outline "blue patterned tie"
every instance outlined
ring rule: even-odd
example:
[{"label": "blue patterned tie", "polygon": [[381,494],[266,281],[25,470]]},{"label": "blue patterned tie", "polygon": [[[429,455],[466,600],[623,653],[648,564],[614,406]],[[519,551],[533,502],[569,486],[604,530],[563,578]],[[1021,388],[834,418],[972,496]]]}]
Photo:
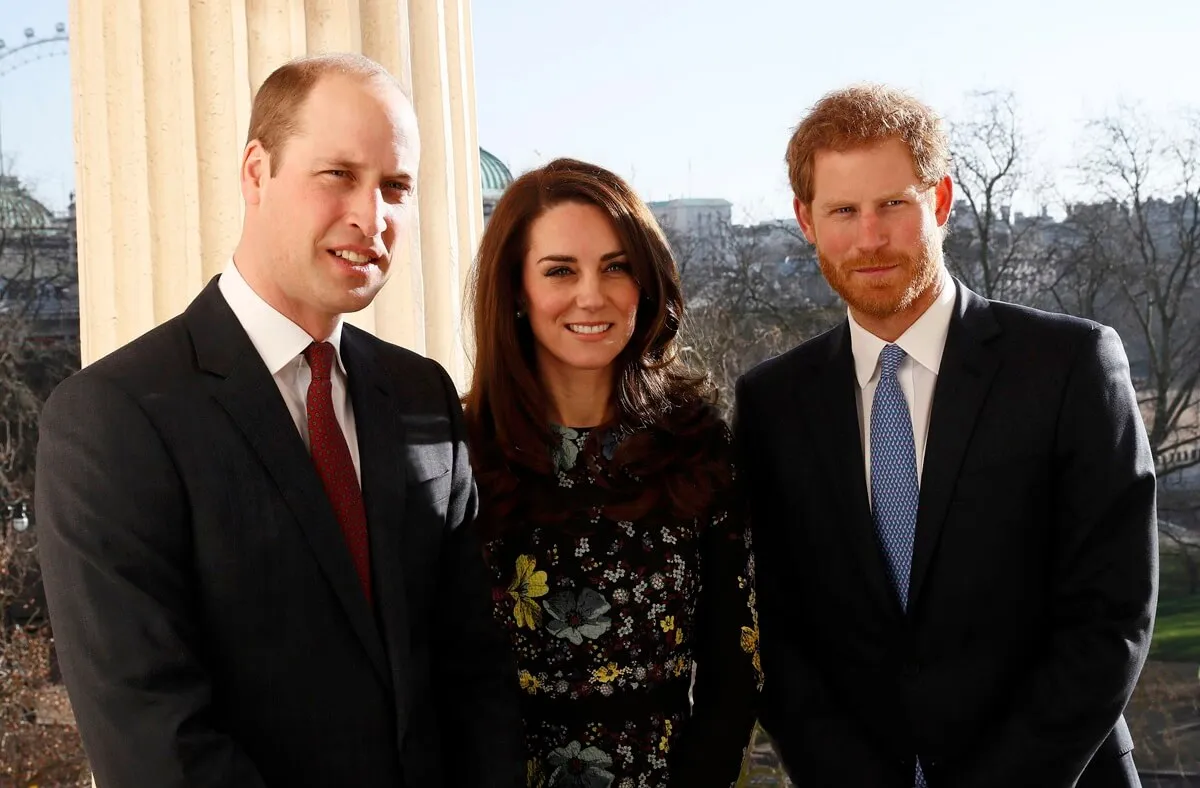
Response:
[{"label": "blue patterned tie", "polygon": [[[906,354],[898,345],[888,344],[881,353],[881,371],[872,406],[870,439],[872,508],[879,541],[886,557],[892,582],[902,606],[907,607],[910,577],[918,509],[919,489],[913,430],[909,410],[898,380],[897,371]],[[918,761],[915,772],[914,788],[926,788],[927,784]]]},{"label": "blue patterned tie", "polygon": [[880,376],[874,396],[871,419],[871,485],[874,519],[881,546],[887,559],[893,585],[903,606],[907,606],[909,583],[918,506],[919,491],[913,432],[909,410],[898,380],[897,369],[907,354],[898,346],[890,343],[882,351]]}]

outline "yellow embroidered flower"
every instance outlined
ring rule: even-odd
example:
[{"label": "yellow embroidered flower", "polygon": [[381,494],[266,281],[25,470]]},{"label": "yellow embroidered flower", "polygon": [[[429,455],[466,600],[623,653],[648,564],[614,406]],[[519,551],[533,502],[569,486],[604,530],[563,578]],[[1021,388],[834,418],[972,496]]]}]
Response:
[{"label": "yellow embroidered flower", "polygon": [[659,750],[665,753],[669,751],[669,741],[672,731],[672,725],[670,720],[666,720],[664,724],[664,735],[660,738]]},{"label": "yellow embroidered flower", "polygon": [[675,628],[675,621],[674,616],[668,616],[659,622],[664,633],[668,633]]},{"label": "yellow embroidered flower", "polygon": [[744,652],[751,654],[755,653],[757,649],[758,639],[758,632],[756,628],[746,627],[741,627],[741,647]]},{"label": "yellow embroidered flower", "polygon": [[529,788],[543,788],[545,785],[545,776],[540,762],[536,760],[527,760],[527,778],[526,783]]},{"label": "yellow embroidered flower", "polygon": [[537,691],[541,689],[541,681],[526,670],[521,670],[519,674],[519,681],[521,689],[531,694],[536,694]]},{"label": "yellow embroidered flower", "polygon": [[681,627],[676,630],[676,634],[675,645],[677,646],[681,645],[684,641],[684,631]]},{"label": "yellow embroidered flower", "polygon": [[757,675],[760,690],[763,682],[763,677],[759,647],[759,631],[756,621],[754,627],[742,627],[741,632],[741,647],[744,652],[751,655],[752,659],[752,663]]},{"label": "yellow embroidered flower", "polygon": [[681,676],[688,666],[688,661],[681,656],[676,658],[674,669],[674,676],[677,677]]},{"label": "yellow embroidered flower", "polygon": [[759,643],[760,639],[759,622],[759,617],[757,608],[756,589],[751,585],[747,606],[750,610],[752,627],[742,627],[741,644],[743,651],[751,655],[752,663],[757,675],[757,688],[761,691],[764,685],[765,678],[762,670]]},{"label": "yellow embroidered flower", "polygon": [[518,627],[537,628],[541,622],[542,611],[534,599],[548,594],[547,575],[546,571],[535,571],[536,561],[532,556],[522,554],[517,558],[514,577],[507,590],[514,601],[514,614]]},{"label": "yellow embroidered flower", "polygon": [[593,673],[593,680],[603,683],[607,683],[611,682],[620,676],[622,672],[615,663],[610,662],[606,665],[596,669]]}]

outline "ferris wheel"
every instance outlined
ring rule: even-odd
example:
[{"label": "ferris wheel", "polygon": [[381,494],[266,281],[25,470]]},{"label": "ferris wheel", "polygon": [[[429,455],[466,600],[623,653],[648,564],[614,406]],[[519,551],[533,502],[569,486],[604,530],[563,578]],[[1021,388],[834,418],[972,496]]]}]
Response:
[{"label": "ferris wheel", "polygon": [[65,23],[60,22],[55,25],[53,34],[39,35],[32,27],[24,29],[24,40],[14,44],[0,38],[0,78],[17,69],[39,60],[68,55],[68,35]]},{"label": "ferris wheel", "polygon": [[[41,60],[68,55],[68,37],[66,24],[58,21],[55,25],[53,34],[39,35],[31,26],[24,29],[24,40],[14,45],[0,38],[0,83],[6,75],[20,68]],[[0,143],[0,177],[5,176],[5,164],[3,147]],[[0,128],[0,141],[2,141],[2,128]],[[0,100],[4,93],[0,90]]]}]

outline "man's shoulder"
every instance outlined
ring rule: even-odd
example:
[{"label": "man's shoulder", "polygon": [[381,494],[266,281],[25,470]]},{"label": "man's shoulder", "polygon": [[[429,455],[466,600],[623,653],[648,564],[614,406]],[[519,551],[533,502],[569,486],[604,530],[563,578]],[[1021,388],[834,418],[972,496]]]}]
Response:
[{"label": "man's shoulder", "polygon": [[343,329],[354,341],[370,348],[373,353],[380,362],[390,369],[398,370],[414,374],[436,376],[443,368],[438,362],[424,355],[379,337],[363,329],[347,324]]},{"label": "man's shoulder", "polygon": [[1102,332],[1113,332],[1111,328],[1094,320],[1007,302],[988,300],[987,304],[997,325],[1011,351],[1020,354],[1029,354],[1029,358],[1060,353],[1073,354],[1094,334]]},{"label": "man's shoulder", "polygon": [[1094,320],[1062,313],[1053,312],[1029,306],[997,300],[986,300],[1002,327],[1019,327],[1034,331],[1063,332],[1085,334],[1103,326]]},{"label": "man's shoulder", "polygon": [[85,380],[94,379],[104,379],[130,389],[152,385],[156,381],[176,375],[182,368],[194,368],[195,351],[181,316],[176,316],[99,358],[72,376]]},{"label": "man's shoulder", "polygon": [[364,330],[348,325],[344,329],[355,342],[370,348],[379,365],[380,372],[400,390],[412,397],[420,398],[428,396],[442,400],[446,398],[448,391],[453,392],[453,384],[447,371],[438,361],[404,347],[380,338]]},{"label": "man's shoulder", "polygon": [[785,380],[793,380],[805,377],[803,373],[828,363],[842,337],[845,327],[844,323],[840,323],[818,335],[807,339],[788,351],[762,362],[753,367],[742,376],[740,382],[743,387],[771,387]]},{"label": "man's shoulder", "polygon": [[110,352],[71,375],[57,385],[45,407],[103,409],[103,403],[114,401],[113,397],[135,402],[174,391],[190,389],[187,373],[195,369],[195,352],[181,317],[175,317]]}]

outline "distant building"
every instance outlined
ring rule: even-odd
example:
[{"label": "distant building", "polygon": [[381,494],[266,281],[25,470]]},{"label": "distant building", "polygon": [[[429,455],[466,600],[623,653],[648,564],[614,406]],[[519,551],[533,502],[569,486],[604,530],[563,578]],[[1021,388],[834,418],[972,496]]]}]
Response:
[{"label": "distant building", "polygon": [[55,218],[52,212],[32,196],[14,175],[0,175],[0,230],[14,231],[18,232],[48,228],[54,223]]},{"label": "distant building", "polygon": [[480,148],[480,171],[484,221],[488,221],[500,197],[513,180],[512,174],[506,165],[497,157],[484,149]]},{"label": "distant building", "polygon": [[75,208],[73,199],[65,215],[56,215],[33,197],[16,177],[4,174],[0,179],[0,316],[18,316],[29,321],[31,339],[36,342],[78,338],[79,304],[77,282],[77,253]]},{"label": "distant building", "polygon": [[[32,321],[33,340],[51,341],[60,338],[76,339],[79,335],[79,309],[76,219],[74,194],[68,210],[59,216],[33,197],[16,176],[0,174],[0,316],[22,312]],[[480,148],[481,189],[485,222],[492,212],[500,196],[513,179],[510,171],[498,157]]]},{"label": "distant building", "polygon": [[705,238],[724,235],[732,225],[732,202],[722,199],[685,198],[665,201],[649,202],[649,208],[659,223],[667,233],[699,238]]}]

